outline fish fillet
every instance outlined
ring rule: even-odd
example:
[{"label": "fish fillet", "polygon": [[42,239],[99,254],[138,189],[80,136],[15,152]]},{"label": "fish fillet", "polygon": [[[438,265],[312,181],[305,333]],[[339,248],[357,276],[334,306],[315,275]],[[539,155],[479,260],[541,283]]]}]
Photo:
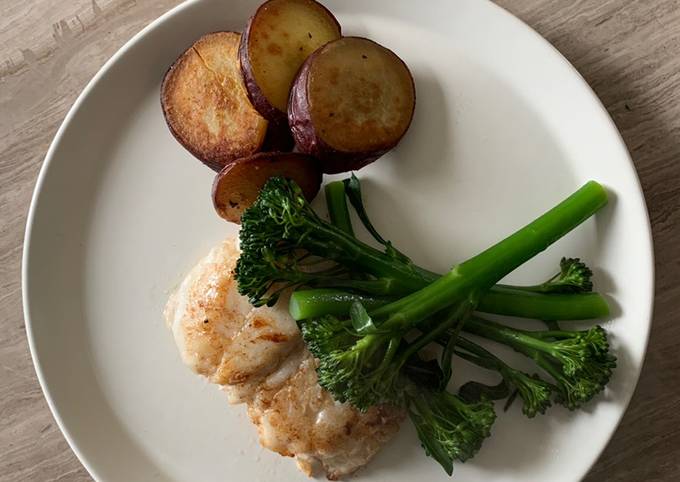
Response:
[{"label": "fish fillet", "polygon": [[239,254],[235,238],[229,238],[216,247],[192,269],[175,293],[170,297],[165,310],[166,321],[172,332],[183,362],[195,372],[221,387],[227,395],[230,403],[247,403],[249,416],[257,428],[261,445],[282,455],[295,457],[298,467],[308,475],[313,475],[319,467],[333,480],[352,473],[364,465],[395,435],[404,416],[403,410],[387,406],[376,406],[363,413],[346,404],[337,403],[317,382],[316,361],[304,346],[297,325],[287,312],[288,300],[284,297],[273,307],[254,307],[238,293],[233,273]]}]

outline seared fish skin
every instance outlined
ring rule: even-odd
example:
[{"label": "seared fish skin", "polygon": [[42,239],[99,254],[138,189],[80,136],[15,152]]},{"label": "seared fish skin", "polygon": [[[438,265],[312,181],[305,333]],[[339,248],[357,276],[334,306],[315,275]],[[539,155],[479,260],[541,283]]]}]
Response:
[{"label": "seared fish skin", "polygon": [[249,416],[257,428],[261,445],[282,455],[295,457],[299,469],[311,477],[317,468],[323,469],[329,479],[334,480],[352,473],[369,462],[382,446],[396,434],[405,415],[403,410],[388,406],[376,406],[363,413],[346,404],[337,403],[317,382],[316,362],[303,344],[298,327],[287,311],[288,298],[284,297],[273,307],[253,307],[239,294],[232,273],[239,255],[236,238],[229,238],[217,246],[191,270],[177,290],[169,299],[164,314],[183,361],[196,373],[221,386],[231,403],[247,403]]}]

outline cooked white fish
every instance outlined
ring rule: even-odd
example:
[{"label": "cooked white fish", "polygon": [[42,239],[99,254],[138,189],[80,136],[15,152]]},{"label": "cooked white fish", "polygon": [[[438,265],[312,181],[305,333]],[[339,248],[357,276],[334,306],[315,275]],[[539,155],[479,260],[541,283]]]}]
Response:
[{"label": "cooked white fish", "polygon": [[315,360],[305,348],[301,347],[297,354],[298,366],[294,373],[278,385],[260,386],[255,397],[248,405],[248,414],[257,427],[261,445],[285,456],[294,456],[300,470],[311,476],[318,464],[323,469],[329,479],[334,480],[352,473],[369,462],[380,449],[398,430],[404,415],[401,410],[387,406],[376,406],[363,413],[346,404],[335,402],[330,394],[318,385]]},{"label": "cooked white fish", "polygon": [[329,393],[318,385],[314,359],[304,346],[296,324],[287,311],[288,299],[282,299],[273,307],[252,307],[245,298],[239,295],[232,273],[239,255],[235,239],[227,239],[213,250],[193,268],[166,306],[165,317],[174,337],[183,361],[196,373],[221,386],[231,403],[247,402],[249,417],[257,427],[261,445],[283,455],[295,457],[299,468],[308,475],[312,475],[317,465],[324,470],[329,479],[336,479],[353,472],[367,463],[397,431],[404,414],[402,410],[386,406],[374,407],[363,414],[349,405],[335,402]]},{"label": "cooked white fish", "polygon": [[238,294],[236,282],[231,275],[239,255],[234,239],[229,239],[216,247],[191,270],[176,292],[170,298],[165,311],[165,318],[172,331],[183,361],[195,372],[208,378],[211,382],[222,385],[243,385],[261,378],[273,371],[281,361],[300,341],[300,334],[296,324],[287,313],[285,300],[275,307],[253,308],[245,297]]}]

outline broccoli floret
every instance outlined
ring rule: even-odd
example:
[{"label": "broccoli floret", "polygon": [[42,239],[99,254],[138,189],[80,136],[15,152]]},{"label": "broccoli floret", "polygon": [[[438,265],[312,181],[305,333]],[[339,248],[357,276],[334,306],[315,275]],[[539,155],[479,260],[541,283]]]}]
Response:
[{"label": "broccoli floret", "polygon": [[[522,411],[527,417],[532,418],[538,414],[543,414],[552,404],[553,385],[540,378],[537,374],[531,375],[513,368],[484,348],[463,337],[457,337],[455,354],[482,367],[496,371],[500,374],[503,380],[502,386],[506,387],[506,395],[498,398],[506,398],[509,391],[514,390],[523,402]],[[461,391],[471,397],[476,392],[481,396],[488,396],[489,392],[494,395],[494,391],[484,390],[475,385],[461,386]],[[496,394],[504,395],[501,390],[496,390]]]},{"label": "broccoli floret", "polygon": [[608,381],[612,370],[615,366],[615,362],[612,358],[604,363],[609,367],[604,370],[610,373],[602,379],[602,369],[596,369],[595,377],[585,372],[570,376],[566,376],[561,373],[544,367],[553,377],[557,381],[556,402],[564,406],[570,410],[578,409],[591,400],[595,396],[601,392]]},{"label": "broccoli floret", "polygon": [[515,369],[504,370],[500,373],[516,391],[523,402],[522,411],[528,418],[532,418],[538,414],[544,414],[547,409],[552,405],[551,396],[553,389],[552,385],[542,379],[536,374],[530,375]]},{"label": "broccoli floret", "polygon": [[[359,241],[344,231],[322,220],[309,205],[299,187],[293,181],[278,177],[270,178],[262,189],[255,203],[244,212],[241,219],[240,243],[241,255],[237,263],[235,274],[240,293],[248,298],[254,305],[273,304],[282,288],[301,285],[317,287],[337,287],[375,295],[390,294],[404,294],[415,291],[427,284],[419,268],[396,261],[378,250]],[[314,261],[324,260],[332,263],[330,271],[315,272],[314,266],[303,265],[302,260],[308,260],[312,256],[316,257]],[[351,274],[361,269],[371,278],[351,279]]]},{"label": "broccoli floret", "polygon": [[409,407],[409,415],[417,431],[421,443],[427,454],[439,462],[447,473],[451,475],[453,471],[453,461],[458,460],[463,462],[474,456],[479,450],[485,438],[489,436],[496,417],[492,402],[485,400],[477,402],[468,402],[458,396],[445,391],[433,391],[416,388],[408,391]]},{"label": "broccoli floret", "polygon": [[328,315],[315,320],[311,323],[300,324],[303,338],[308,348],[318,359],[317,371],[319,384],[333,394],[334,399],[341,402],[348,402],[363,411],[377,404],[384,403],[401,404],[401,391],[398,385],[400,366],[389,366],[399,347],[400,338],[390,338],[389,334],[373,334],[362,335],[355,330],[351,322]]},{"label": "broccoli floret", "polygon": [[578,258],[565,258],[563,257],[560,262],[560,273],[555,277],[545,283],[543,292],[588,292],[592,291],[593,285],[591,279],[593,274],[590,268]]},{"label": "broccoli floret", "polygon": [[350,403],[361,410],[365,410],[374,405],[382,403],[403,404],[405,365],[425,346],[467,317],[469,310],[457,308],[449,313],[434,329],[409,343],[401,339],[409,329],[402,326],[390,329],[387,325],[378,328],[360,304],[356,302],[350,313],[351,319],[343,319],[330,315],[300,323],[303,338],[309,350],[319,360],[317,369],[319,384],[331,393],[336,400]]},{"label": "broccoli floret", "polygon": [[560,272],[555,275],[545,282],[539,285],[534,286],[516,287],[507,287],[513,289],[517,289],[546,294],[559,293],[590,293],[594,287],[591,279],[593,274],[590,268],[578,258],[569,258],[563,257],[560,262]]},{"label": "broccoli floret", "polygon": [[608,382],[616,365],[616,359],[610,352],[605,331],[599,325],[587,330],[534,331],[518,330],[490,321],[471,317],[464,326],[464,331],[504,344],[532,359],[554,379],[556,383],[552,390],[556,395],[556,401],[572,410],[578,408],[602,391]]}]

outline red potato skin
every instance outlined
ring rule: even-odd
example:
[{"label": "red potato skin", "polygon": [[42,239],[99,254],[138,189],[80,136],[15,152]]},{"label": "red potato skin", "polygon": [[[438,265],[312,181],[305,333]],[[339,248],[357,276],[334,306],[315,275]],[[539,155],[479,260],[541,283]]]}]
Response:
[{"label": "red potato skin", "polygon": [[[244,82],[249,100],[255,109],[266,119],[273,123],[282,124],[287,124],[287,113],[279,110],[269,103],[256,81],[250,60],[248,48],[252,23],[260,10],[265,6],[267,1],[259,6],[255,13],[250,18],[241,36],[239,47],[239,59]],[[341,31],[341,26],[333,14],[324,6],[319,4],[327,13],[337,26],[339,31]]]},{"label": "red potato skin", "polygon": [[[317,160],[311,156],[301,153],[279,152],[262,152],[252,156],[236,160],[228,164],[216,175],[212,187],[212,195],[213,205],[219,216],[228,221],[240,224],[240,217],[243,211],[254,201],[259,191],[270,177],[279,176],[289,177],[298,183],[308,201],[312,201],[320,189],[322,180],[322,174]],[[246,199],[241,195],[246,191],[253,199]],[[229,190],[235,187],[239,188],[236,193]]]},{"label": "red potato skin", "polygon": [[[321,163],[322,171],[327,174],[333,174],[357,170],[373,162],[396,146],[401,138],[396,142],[370,152],[348,152],[340,151],[330,146],[318,135],[309,115],[308,82],[309,71],[315,58],[324,50],[323,46],[307,58],[297,75],[291,90],[288,108],[288,122],[298,151],[315,156]],[[414,95],[414,106],[411,116],[411,121],[415,110],[415,86],[413,83]],[[411,82],[414,82],[411,75]]]}]

